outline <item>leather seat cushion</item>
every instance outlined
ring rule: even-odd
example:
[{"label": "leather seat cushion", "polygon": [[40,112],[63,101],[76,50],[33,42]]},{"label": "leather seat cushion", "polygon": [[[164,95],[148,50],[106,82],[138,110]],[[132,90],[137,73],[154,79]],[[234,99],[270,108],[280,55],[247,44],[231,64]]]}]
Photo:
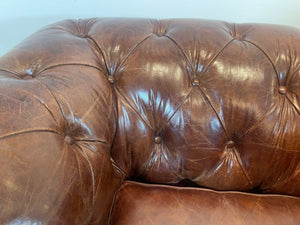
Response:
[{"label": "leather seat cushion", "polygon": [[223,192],[197,188],[189,188],[144,184],[128,181],[122,185],[116,197],[110,220],[110,225],[203,225],[230,225],[234,224],[247,225],[280,225],[285,224],[294,225],[299,224],[300,218],[300,198],[280,195],[261,195],[238,192]]}]

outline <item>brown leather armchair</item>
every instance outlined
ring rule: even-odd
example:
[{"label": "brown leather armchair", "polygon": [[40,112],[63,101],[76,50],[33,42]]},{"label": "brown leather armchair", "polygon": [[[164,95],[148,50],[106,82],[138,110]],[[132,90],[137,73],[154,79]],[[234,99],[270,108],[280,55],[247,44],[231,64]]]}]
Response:
[{"label": "brown leather armchair", "polygon": [[300,30],[291,27],[261,24],[232,24],[218,21],[178,19],[166,20],[96,18],[83,20],[67,20],[48,26],[29,37],[0,59],[0,224],[11,225],[247,225],[300,225]]}]

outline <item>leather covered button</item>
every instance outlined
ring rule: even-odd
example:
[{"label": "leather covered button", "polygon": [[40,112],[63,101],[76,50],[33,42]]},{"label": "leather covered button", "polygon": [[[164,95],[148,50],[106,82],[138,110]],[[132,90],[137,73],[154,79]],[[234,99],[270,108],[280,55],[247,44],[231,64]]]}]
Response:
[{"label": "leather covered button", "polygon": [[227,147],[229,148],[233,148],[235,146],[235,142],[231,140],[227,142]]},{"label": "leather covered button", "polygon": [[280,94],[285,95],[287,92],[287,88],[284,86],[280,86],[278,90]]},{"label": "leather covered button", "polygon": [[75,141],[74,138],[68,135],[67,134],[64,138],[64,141],[69,144],[72,145],[76,142]]},{"label": "leather covered button", "polygon": [[195,86],[199,86],[200,82],[201,81],[197,78],[193,78],[192,81],[192,85]]},{"label": "leather covered button", "polygon": [[114,84],[115,81],[115,77],[111,75],[109,75],[107,79],[108,79],[108,81],[112,84]]},{"label": "leather covered button", "polygon": [[154,142],[157,144],[160,144],[162,140],[161,137],[157,136],[154,138]]}]

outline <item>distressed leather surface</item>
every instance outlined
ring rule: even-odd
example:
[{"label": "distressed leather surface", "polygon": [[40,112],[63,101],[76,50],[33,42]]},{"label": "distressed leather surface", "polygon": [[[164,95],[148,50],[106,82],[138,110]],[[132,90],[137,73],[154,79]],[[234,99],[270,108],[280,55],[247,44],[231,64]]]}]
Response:
[{"label": "distressed leather surface", "polygon": [[116,198],[113,211],[109,225],[129,225],[133,224],[140,225],[216,225],[280,225],[285,224],[294,225],[298,225],[300,221],[300,199],[296,197],[277,195],[260,195],[229,191],[229,192],[214,191],[200,188],[181,188],[163,185],[144,184],[132,182],[125,182],[120,189]]},{"label": "distressed leather surface", "polygon": [[[107,223],[114,195],[124,179],[156,184],[189,185],[211,189],[288,195],[300,197],[300,116],[300,60],[300,31],[295,28],[276,25],[258,24],[233,24],[219,21],[179,19],[162,20],[106,18],[80,20],[67,20],[45,27],[25,40],[0,58],[0,223],[102,225]],[[277,210],[278,200],[271,201]],[[241,203],[244,195],[238,195]]]}]

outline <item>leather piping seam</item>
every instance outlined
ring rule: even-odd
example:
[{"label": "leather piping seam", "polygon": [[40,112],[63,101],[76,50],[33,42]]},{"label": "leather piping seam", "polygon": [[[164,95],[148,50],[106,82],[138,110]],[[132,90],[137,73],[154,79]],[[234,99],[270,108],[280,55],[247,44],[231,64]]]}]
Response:
[{"label": "leather piping seam", "polygon": [[111,220],[111,216],[116,202],[117,196],[117,195],[119,192],[119,191],[124,183],[125,183],[124,178],[123,180],[120,184],[118,188],[117,188],[113,197],[112,203],[110,209],[110,211],[108,217],[108,221],[106,225],[110,225]]}]

